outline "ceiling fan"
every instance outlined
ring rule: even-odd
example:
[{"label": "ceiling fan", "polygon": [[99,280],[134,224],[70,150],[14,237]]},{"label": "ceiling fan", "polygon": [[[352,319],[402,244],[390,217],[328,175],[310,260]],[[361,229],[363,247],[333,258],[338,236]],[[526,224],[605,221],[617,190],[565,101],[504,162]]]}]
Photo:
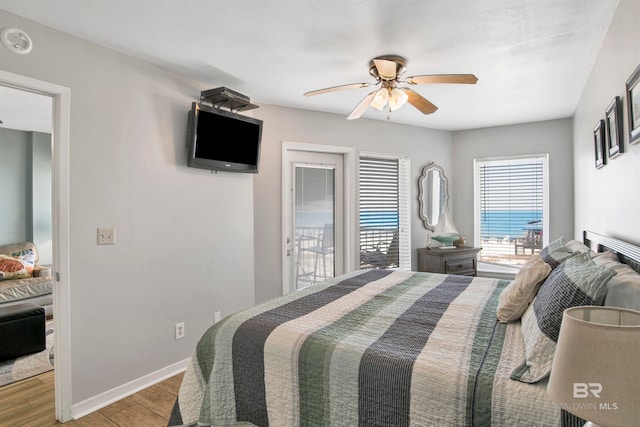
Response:
[{"label": "ceiling fan", "polygon": [[347,118],[351,120],[360,118],[369,106],[381,111],[388,105],[389,113],[401,107],[407,102],[426,115],[435,112],[438,108],[424,97],[411,89],[400,84],[405,83],[412,85],[442,83],[467,84],[475,84],[478,79],[474,74],[446,74],[420,75],[408,77],[403,81],[399,78],[406,70],[407,59],[397,55],[385,55],[371,59],[369,66],[369,73],[376,79],[376,83],[355,83],[337,86],[306,92],[303,96],[312,96],[345,89],[361,88],[381,85],[380,89],[370,92],[355,108]]}]

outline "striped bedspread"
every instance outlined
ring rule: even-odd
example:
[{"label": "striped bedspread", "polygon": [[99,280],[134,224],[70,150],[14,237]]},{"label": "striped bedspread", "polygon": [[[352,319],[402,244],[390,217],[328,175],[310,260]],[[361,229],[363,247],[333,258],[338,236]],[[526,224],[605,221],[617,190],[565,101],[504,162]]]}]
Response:
[{"label": "striped bedspread", "polygon": [[503,280],[389,270],[371,270],[356,272],[267,302],[228,317],[208,330],[201,339],[187,369],[169,425],[230,425],[243,422],[263,426],[544,426],[561,425],[559,409],[546,396],[546,381],[533,385],[510,380],[509,375],[524,359],[524,345],[519,322],[506,325],[496,322],[496,310],[499,294],[508,282]]}]

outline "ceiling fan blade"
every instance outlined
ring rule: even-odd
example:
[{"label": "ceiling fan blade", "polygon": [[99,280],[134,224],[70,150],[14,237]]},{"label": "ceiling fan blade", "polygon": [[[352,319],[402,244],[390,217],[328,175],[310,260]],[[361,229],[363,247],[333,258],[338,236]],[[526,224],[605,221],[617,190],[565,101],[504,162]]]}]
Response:
[{"label": "ceiling fan blade", "polygon": [[375,65],[378,73],[378,76],[384,80],[392,80],[396,78],[397,67],[397,63],[389,60],[381,59],[372,59]]},{"label": "ceiling fan blade", "polygon": [[369,106],[371,103],[377,92],[378,91],[372,91],[358,104],[347,118],[349,120],[359,119]]},{"label": "ceiling fan blade", "polygon": [[475,84],[478,80],[476,76],[472,74],[440,74],[438,75],[421,75],[408,77],[406,80],[407,83],[415,85],[420,84],[447,83],[464,84]]},{"label": "ceiling fan blade", "polygon": [[371,83],[365,83],[358,83],[348,84],[331,87],[325,88],[304,93],[304,96],[311,96],[330,92],[340,90],[356,88],[361,88],[368,87],[372,85]]},{"label": "ceiling fan blade", "polygon": [[399,88],[409,96],[407,102],[426,115],[433,113],[439,108],[433,104],[421,95],[411,89],[403,87],[404,88]]}]

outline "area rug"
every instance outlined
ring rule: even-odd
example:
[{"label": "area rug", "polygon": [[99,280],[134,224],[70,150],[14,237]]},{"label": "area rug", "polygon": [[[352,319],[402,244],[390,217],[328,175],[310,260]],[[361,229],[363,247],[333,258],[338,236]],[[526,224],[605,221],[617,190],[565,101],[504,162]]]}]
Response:
[{"label": "area rug", "polygon": [[54,369],[54,358],[53,345],[54,341],[53,324],[53,320],[46,322],[46,347],[43,351],[14,359],[0,362],[0,386],[2,386],[49,371]]}]

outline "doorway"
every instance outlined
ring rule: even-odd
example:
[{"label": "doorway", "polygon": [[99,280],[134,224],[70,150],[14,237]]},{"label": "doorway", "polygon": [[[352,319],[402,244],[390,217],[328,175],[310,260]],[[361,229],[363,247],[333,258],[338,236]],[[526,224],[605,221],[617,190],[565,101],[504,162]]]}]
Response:
[{"label": "doorway", "polygon": [[69,88],[1,70],[0,71],[0,86],[10,87],[18,90],[50,97],[52,101],[52,187],[52,242],[51,246],[52,258],[52,270],[54,279],[53,294],[53,308],[55,339],[54,346],[56,350],[55,385],[55,397],[56,418],[63,422],[72,420],[71,407],[71,379],[69,287],[69,189],[69,132],[70,92]]},{"label": "doorway", "polygon": [[345,148],[289,143],[284,145],[283,158],[283,236],[284,241],[283,266],[283,293],[288,293],[315,284],[344,273],[352,268],[351,245],[353,198],[347,197],[352,180],[352,174],[349,167],[351,158]]},{"label": "doorway", "polygon": [[292,288],[296,290],[318,283],[343,272],[342,258],[343,212],[343,158],[340,154],[296,152],[289,157],[290,171],[288,192],[291,196],[290,205],[290,230],[288,236],[292,246],[289,252],[291,260],[289,271]]}]

